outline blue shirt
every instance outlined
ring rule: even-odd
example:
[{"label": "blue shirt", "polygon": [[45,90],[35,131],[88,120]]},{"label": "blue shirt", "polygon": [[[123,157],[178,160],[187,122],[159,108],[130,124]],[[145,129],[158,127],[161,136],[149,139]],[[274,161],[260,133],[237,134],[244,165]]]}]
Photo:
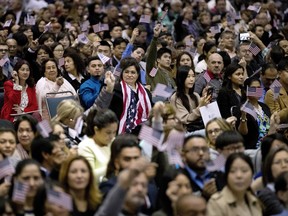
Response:
[{"label": "blue shirt", "polygon": [[[204,174],[200,176],[190,168],[186,165],[185,168],[188,172],[192,180],[202,189],[204,188],[204,183],[211,179],[211,177],[210,173],[206,170],[205,170]],[[198,179],[197,177],[198,175]]]},{"label": "blue shirt", "polygon": [[99,94],[102,86],[102,81],[97,78],[93,76],[91,76],[90,79],[89,79],[82,84],[81,85],[79,89],[79,95],[81,102],[85,109],[86,109],[90,108],[93,104],[95,100]]}]

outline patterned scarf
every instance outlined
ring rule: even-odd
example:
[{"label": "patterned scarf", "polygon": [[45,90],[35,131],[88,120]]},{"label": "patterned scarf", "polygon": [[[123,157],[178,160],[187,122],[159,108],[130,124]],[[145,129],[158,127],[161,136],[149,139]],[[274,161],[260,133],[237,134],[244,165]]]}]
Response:
[{"label": "patterned scarf", "polygon": [[[135,127],[143,122],[147,121],[148,117],[149,117],[149,113],[151,109],[151,103],[148,95],[146,91],[142,85],[140,83],[136,83],[136,87],[137,91],[136,93],[138,98],[138,101],[136,105],[136,113],[133,120],[132,119],[132,124],[133,124],[131,129],[134,129]],[[119,129],[118,133],[120,134],[126,132],[126,125],[129,106],[130,106],[131,102],[132,89],[122,80],[121,83],[120,81],[123,97],[123,111],[120,118]]]}]

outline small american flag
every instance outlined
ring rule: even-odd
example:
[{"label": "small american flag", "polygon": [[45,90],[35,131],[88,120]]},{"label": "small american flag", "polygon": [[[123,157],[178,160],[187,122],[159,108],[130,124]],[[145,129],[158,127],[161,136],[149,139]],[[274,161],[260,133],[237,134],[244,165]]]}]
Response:
[{"label": "small american flag", "polygon": [[72,199],[70,195],[66,193],[62,192],[60,192],[53,190],[49,189],[47,192],[47,198],[49,202],[55,205],[60,206],[64,208],[69,211],[72,211],[73,209]]},{"label": "small american flag", "polygon": [[221,30],[219,26],[220,25],[215,25],[217,26],[211,26],[210,29],[209,29],[212,34],[216,34],[221,32]]},{"label": "small american flag", "polygon": [[263,93],[263,88],[249,87],[247,86],[246,96],[255,97],[262,97]]},{"label": "small american flag", "polygon": [[138,136],[139,139],[144,140],[149,143],[156,147],[157,149],[162,143],[164,138],[164,134],[160,131],[158,131],[148,126],[143,124],[141,128],[140,132]]},{"label": "small american flag", "polygon": [[49,32],[51,28],[51,22],[50,22],[44,26],[44,32]]},{"label": "small american flag", "polygon": [[280,82],[276,79],[277,80],[273,80],[275,81],[270,85],[270,89],[271,89],[274,95],[274,100],[275,100],[279,97],[280,91],[282,86]]},{"label": "small american flag", "polygon": [[9,27],[11,25],[12,21],[12,19],[9,20],[8,20],[4,23],[3,27]]},{"label": "small american flag", "polygon": [[24,203],[26,199],[26,196],[29,189],[29,185],[27,184],[22,183],[18,181],[16,181],[15,180],[13,189],[12,200],[15,202]]},{"label": "small american flag", "polygon": [[110,58],[101,53],[98,53],[98,56],[102,63],[105,64],[106,64],[106,61],[107,63],[110,59]]},{"label": "small american flag", "polygon": [[73,25],[69,22],[65,22],[65,29],[70,29],[72,26]]},{"label": "small american flag", "polygon": [[87,44],[89,43],[89,39],[88,38],[85,34],[86,33],[81,33],[83,34],[79,34],[77,38],[80,43]]},{"label": "small american flag", "polygon": [[141,15],[139,22],[140,23],[148,23],[149,24],[151,20],[151,16],[149,15]]},{"label": "small american flag", "polygon": [[168,10],[166,8],[166,10],[162,12],[162,16],[161,16],[159,21],[161,24],[167,14]]},{"label": "small american flag", "polygon": [[6,56],[4,56],[0,61],[0,66],[3,67],[3,65],[10,59]]},{"label": "small american flag", "polygon": [[173,164],[178,165],[181,167],[184,167],[184,164],[180,155],[179,151],[183,150],[182,149],[185,136],[185,134],[184,132],[173,129],[169,132],[169,134],[165,143],[162,145],[166,147],[169,163],[169,164]]},{"label": "small american flag", "polygon": [[35,17],[28,14],[26,15],[28,16],[24,17],[24,25],[28,25],[32,26],[35,25],[36,21],[36,18]]},{"label": "small american flag", "polygon": [[114,69],[113,74],[115,76],[120,77],[120,76],[122,72],[122,68],[121,70],[120,66],[116,66]]},{"label": "small american flag", "polygon": [[105,31],[109,31],[109,27],[108,24],[104,24],[100,23],[98,24],[96,24],[92,26],[93,28],[94,33],[102,32]]},{"label": "small american flag", "polygon": [[7,176],[11,176],[15,171],[15,169],[11,163],[10,163],[9,159],[5,159],[1,161],[0,162],[0,179],[1,179]]},{"label": "small american flag", "polygon": [[39,122],[36,127],[38,131],[41,135],[41,136],[45,138],[49,137],[49,135],[52,131],[52,129],[48,120],[44,120],[40,122]]},{"label": "small american flag", "polygon": [[153,67],[149,74],[150,76],[155,77],[157,73],[157,68]]},{"label": "small american flag", "polygon": [[91,23],[87,20],[85,21],[81,24],[81,32],[86,32],[87,31],[90,24]]},{"label": "small american flag", "polygon": [[261,6],[250,5],[247,9],[255,12],[258,13],[260,12]]},{"label": "small american flag", "polygon": [[157,83],[157,84],[153,92],[153,95],[162,97],[167,98],[168,98],[173,94],[174,90],[172,88],[160,83]]},{"label": "small american flag", "polygon": [[203,77],[206,81],[208,84],[211,80],[211,77],[209,75],[207,71],[205,73],[204,71]]},{"label": "small american flag", "polygon": [[60,68],[64,65],[65,61],[65,59],[64,58],[60,58],[58,61],[58,68]]},{"label": "small american flag", "polygon": [[210,160],[210,161],[206,163],[206,167],[209,172],[220,171],[225,165],[226,160],[224,156],[221,154],[214,160]]},{"label": "small american flag", "polygon": [[259,47],[253,43],[251,43],[248,49],[250,49],[248,50],[252,52],[251,53],[255,56],[261,51]]},{"label": "small american flag", "polygon": [[255,120],[257,119],[257,115],[254,107],[250,102],[246,101],[243,105],[242,104],[241,111],[243,111],[251,115]]},{"label": "small american flag", "polygon": [[234,17],[233,17],[229,14],[227,14],[226,18],[228,26],[229,25],[235,25],[235,21]]}]

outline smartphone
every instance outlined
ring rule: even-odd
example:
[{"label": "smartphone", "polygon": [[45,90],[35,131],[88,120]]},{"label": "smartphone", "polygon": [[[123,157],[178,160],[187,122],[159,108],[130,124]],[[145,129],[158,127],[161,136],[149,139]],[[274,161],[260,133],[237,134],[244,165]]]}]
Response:
[{"label": "smartphone", "polygon": [[245,41],[250,40],[250,35],[247,31],[247,33],[240,33],[240,41]]},{"label": "smartphone", "polygon": [[207,92],[207,96],[210,95],[212,96],[213,95],[214,89],[211,85],[209,88],[208,86]]}]

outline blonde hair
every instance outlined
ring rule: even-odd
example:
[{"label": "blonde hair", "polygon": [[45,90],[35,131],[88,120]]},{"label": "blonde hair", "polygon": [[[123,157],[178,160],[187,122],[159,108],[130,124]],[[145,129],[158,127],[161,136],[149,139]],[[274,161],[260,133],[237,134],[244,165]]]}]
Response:
[{"label": "blonde hair", "polygon": [[68,175],[71,164],[75,161],[83,161],[86,165],[89,171],[90,176],[88,184],[85,190],[85,196],[86,200],[88,203],[88,209],[91,210],[96,210],[99,205],[100,205],[102,197],[100,192],[96,184],[95,183],[94,178],[93,171],[88,161],[85,157],[81,156],[72,156],[67,159],[61,166],[60,172],[59,175],[59,180],[62,185],[63,185],[66,192],[69,193],[70,187],[68,183]]},{"label": "blonde hair", "polygon": [[51,120],[54,121],[63,123],[64,120],[70,119],[74,119],[75,117],[76,116],[84,112],[84,111],[80,104],[74,100],[70,99],[65,100],[61,101],[57,107],[57,115]]},{"label": "blonde hair", "polygon": [[208,125],[209,125],[214,122],[215,122],[219,125],[220,129],[224,132],[225,131],[233,130],[232,126],[224,119],[222,118],[214,118],[210,120],[209,120],[206,125],[205,128],[205,134],[208,142],[210,145],[211,141],[209,140],[208,131],[207,132]]}]

